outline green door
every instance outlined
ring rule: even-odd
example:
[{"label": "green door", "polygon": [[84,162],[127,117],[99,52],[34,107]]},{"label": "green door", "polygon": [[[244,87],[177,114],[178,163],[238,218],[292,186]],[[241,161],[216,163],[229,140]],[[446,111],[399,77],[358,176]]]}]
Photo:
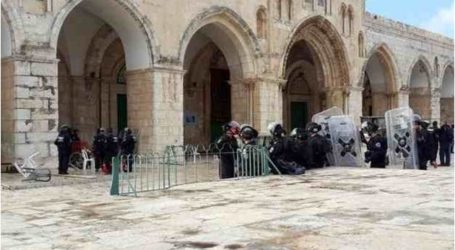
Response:
[{"label": "green door", "polygon": [[305,128],[305,127],[308,122],[308,106],[307,102],[291,102],[291,129],[296,128]]},{"label": "green door", "polygon": [[127,121],[127,96],[124,94],[118,94],[117,97],[117,113],[118,121],[117,125],[118,127],[118,131],[120,131],[124,129],[124,128],[128,126]]}]

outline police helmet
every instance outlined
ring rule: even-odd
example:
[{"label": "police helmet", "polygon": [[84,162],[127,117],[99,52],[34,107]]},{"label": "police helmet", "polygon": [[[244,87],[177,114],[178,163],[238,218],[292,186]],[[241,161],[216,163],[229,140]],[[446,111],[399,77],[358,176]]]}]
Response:
[{"label": "police helmet", "polygon": [[131,134],[132,133],[131,129],[130,129],[127,127],[126,126],[124,130],[126,134]]},{"label": "police helmet", "polygon": [[240,129],[240,125],[239,123],[235,121],[232,121],[227,123],[222,126],[223,131],[225,132],[229,130],[238,130]]},{"label": "police helmet", "polygon": [[416,125],[421,125],[422,119],[420,115],[416,114],[414,114],[413,117],[413,123]]},{"label": "police helmet", "polygon": [[277,122],[273,122],[268,125],[268,129],[271,135],[273,136],[277,136],[285,134],[285,132],[281,124]]},{"label": "police helmet", "polygon": [[291,131],[290,136],[290,137],[296,139],[294,138],[301,139],[306,139],[306,137],[305,130],[301,128],[295,128]]},{"label": "police helmet", "polygon": [[310,123],[309,123],[307,128],[308,132],[312,133],[316,133],[320,132],[322,128],[321,125],[320,125],[316,123],[312,122]]},{"label": "police helmet", "polygon": [[258,132],[251,126],[246,124],[243,124],[241,127],[240,131],[240,135],[243,139],[250,140],[258,136]]}]

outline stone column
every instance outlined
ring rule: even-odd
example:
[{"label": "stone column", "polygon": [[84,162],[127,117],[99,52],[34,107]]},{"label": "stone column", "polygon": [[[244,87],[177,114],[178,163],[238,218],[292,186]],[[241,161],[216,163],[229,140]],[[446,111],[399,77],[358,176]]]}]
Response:
[{"label": "stone column", "polygon": [[343,87],[329,87],[325,89],[326,101],[326,108],[330,108],[335,106],[340,108],[344,111],[346,111],[345,102],[345,88]]},{"label": "stone column", "polygon": [[173,68],[160,68],[156,67],[152,69],[129,71],[127,73],[128,124],[131,129],[138,131],[138,149],[140,153],[161,152],[169,145],[183,145],[183,79],[184,71]]},{"label": "stone column", "polygon": [[252,94],[254,90],[255,86],[255,80],[251,79],[235,79],[228,82],[231,86],[231,109],[232,119],[242,124],[246,123],[248,124],[252,124],[252,118],[251,120],[252,110]]},{"label": "stone column", "polygon": [[14,88],[13,93],[15,98],[14,103],[13,115],[14,131],[14,149],[16,157],[26,157],[34,152],[39,151],[40,153],[39,157],[43,158],[57,155],[57,150],[53,143],[57,135],[58,127],[58,83],[57,79],[58,71],[58,60],[27,58],[14,58]]},{"label": "stone column", "polygon": [[278,122],[283,123],[283,95],[282,90],[286,82],[285,80],[280,79],[262,78],[258,78],[255,83],[253,103],[253,126],[258,130],[260,134],[268,134],[267,127],[269,123],[274,122]]},{"label": "stone column", "polygon": [[441,93],[439,88],[436,88],[431,90],[431,121],[438,121],[438,123],[444,122],[445,121],[441,121]]},{"label": "stone column", "polygon": [[184,115],[183,100],[184,95],[183,91],[184,87],[184,77],[185,71],[179,68],[164,67],[162,68],[155,67],[152,74],[153,80],[152,105],[153,127],[151,137],[151,149],[155,152],[162,151],[167,145],[183,145],[184,135],[184,127],[183,119]]},{"label": "stone column", "polygon": [[410,92],[409,88],[405,87],[406,88],[401,88],[396,94],[398,101],[398,108],[405,107],[409,107],[409,98]]},{"label": "stone column", "polygon": [[360,125],[360,118],[363,114],[363,101],[362,103],[363,95],[363,88],[359,87],[350,87],[346,90],[348,90],[348,98],[347,102],[348,102],[347,106],[348,106],[347,114],[352,116],[356,124]]},{"label": "stone column", "polygon": [[1,163],[10,163],[14,161],[15,130],[14,121],[14,108],[15,104],[14,85],[15,76],[14,62],[11,58],[2,59],[1,72],[1,105],[2,109],[1,120]]}]

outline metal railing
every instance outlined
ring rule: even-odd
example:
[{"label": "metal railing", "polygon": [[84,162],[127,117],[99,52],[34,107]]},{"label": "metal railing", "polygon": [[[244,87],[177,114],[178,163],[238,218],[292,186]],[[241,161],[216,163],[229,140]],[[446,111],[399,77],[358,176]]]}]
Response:
[{"label": "metal railing", "polygon": [[226,145],[220,148],[213,144],[206,146],[168,146],[163,154],[146,154],[124,155],[113,158],[112,163],[112,176],[111,195],[133,195],[137,196],[138,193],[151,191],[168,189],[175,186],[194,183],[218,181],[223,179],[223,169],[230,173],[227,178],[243,179],[269,175],[272,167],[277,174],[279,171],[269,158],[266,148],[262,146],[247,146],[237,149],[233,149]]}]

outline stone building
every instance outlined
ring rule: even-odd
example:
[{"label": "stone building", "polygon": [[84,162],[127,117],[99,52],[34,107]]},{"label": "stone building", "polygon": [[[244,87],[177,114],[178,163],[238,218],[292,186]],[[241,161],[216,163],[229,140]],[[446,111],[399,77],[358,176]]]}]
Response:
[{"label": "stone building", "polygon": [[262,133],[266,133],[267,123],[282,120],[287,128],[301,126],[310,120],[313,114],[329,107],[338,106],[359,121],[361,116],[383,116],[386,110],[409,105],[426,119],[453,122],[453,40],[427,31],[365,12],[364,0],[63,0],[3,0],[1,4],[2,78],[1,86],[2,94],[2,162],[11,161],[12,157],[23,157],[38,149],[43,157],[56,155],[56,148],[53,144],[59,125],[66,124],[79,128],[83,139],[90,141],[97,127],[111,127],[115,130],[127,126],[139,132],[139,151],[147,152],[161,150],[166,144],[207,143],[218,133],[219,125],[232,119],[255,126]]}]

